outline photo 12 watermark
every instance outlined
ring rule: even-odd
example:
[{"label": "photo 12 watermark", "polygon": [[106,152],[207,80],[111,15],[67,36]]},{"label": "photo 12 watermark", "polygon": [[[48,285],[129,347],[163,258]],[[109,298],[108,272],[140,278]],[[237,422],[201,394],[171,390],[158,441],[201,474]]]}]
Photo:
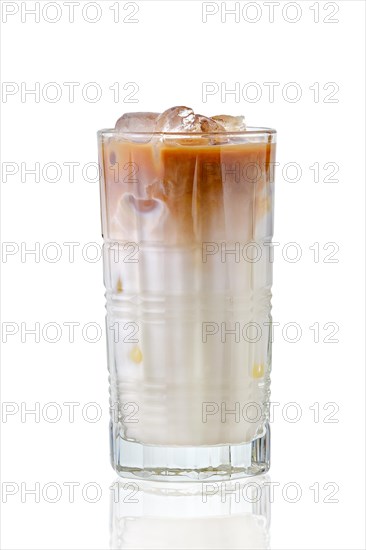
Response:
[{"label": "photo 12 watermark", "polygon": [[[228,184],[244,185],[261,183],[262,178],[266,177],[270,183],[274,183],[274,175],[276,170],[277,177],[276,187],[283,183],[295,184],[300,183],[307,183],[336,184],[340,183],[340,165],[333,161],[320,162],[317,160],[306,165],[297,161],[292,160],[284,163],[276,162],[269,162],[265,165],[254,162],[203,162],[198,164],[197,168],[202,185],[208,184],[210,178],[216,176],[221,178],[223,185]],[[82,163],[74,160],[66,160],[62,162],[51,160],[47,162],[10,160],[1,162],[2,183],[98,183],[102,174],[102,166],[94,161]],[[110,155],[110,163],[107,169],[113,173],[112,179],[114,184],[140,184],[139,176],[140,168],[139,164],[133,161],[120,164],[116,159],[116,155],[113,151]]]},{"label": "photo 12 watermark", "polygon": [[213,97],[216,101],[219,97],[222,103],[253,103],[264,102],[273,103],[280,102],[293,104],[301,101],[325,104],[338,104],[341,96],[341,90],[339,84],[333,81],[323,82],[313,82],[306,84],[293,81],[281,83],[277,81],[259,82],[252,81],[248,82],[233,81],[229,82],[206,81],[201,84],[201,98],[203,103],[208,103]]},{"label": "photo 12 watermark", "polygon": [[201,19],[203,23],[207,24],[220,22],[224,24],[240,24],[269,23],[284,22],[292,25],[293,24],[304,22],[331,24],[335,24],[340,22],[340,2],[327,2],[329,1],[315,2],[308,1],[302,2],[255,1],[203,1],[201,9]]},{"label": "photo 12 watermark", "polygon": [[[277,241],[258,241],[239,242],[205,241],[197,245],[197,256],[201,263],[215,266],[218,262],[229,266],[239,264],[254,265],[264,260],[272,264],[274,260],[284,262],[288,264],[296,264],[302,261],[311,262],[315,264],[338,264],[341,260],[341,250],[339,245],[336,241],[322,242],[315,242],[304,244],[294,241],[282,243]],[[102,244],[94,241],[82,243],[77,241],[63,242],[52,241],[48,242],[33,241],[29,242],[3,241],[1,248],[1,263],[6,264],[22,263],[41,264],[46,263],[50,264],[65,263],[74,264],[81,261],[90,264],[101,262],[104,256],[106,262],[113,264],[139,264],[142,258],[148,261],[148,253],[141,243],[128,241],[124,242],[109,242]],[[158,262],[163,268],[164,264],[164,256]]]},{"label": "photo 12 watermark", "polygon": [[104,422],[107,417],[113,419],[114,422],[122,422],[126,424],[130,423],[135,424],[139,422],[139,411],[140,407],[138,403],[134,402],[121,401],[111,402],[108,409],[94,401],[83,403],[75,401],[64,401],[62,402],[52,401],[45,403],[41,402],[11,401],[3,401],[1,405],[1,424],[8,424],[21,423],[36,424],[45,423],[50,424],[65,423],[70,424],[81,423],[95,424],[101,421]]},{"label": "photo 12 watermark", "polygon": [[54,81],[48,82],[32,81],[34,82],[3,81],[1,87],[1,99],[2,103],[29,103],[33,104],[48,103],[53,104],[61,102],[67,104],[81,103],[83,102],[93,104],[103,101],[111,101],[115,103],[137,104],[140,100],[140,86],[138,83],[129,81],[125,82],[116,82],[108,84],[94,82],[79,82],[75,81],[65,82],[58,82]]},{"label": "photo 12 watermark", "polygon": [[[341,326],[340,322],[330,321],[323,322],[316,321],[311,324],[302,323],[293,320],[281,323],[267,318],[253,320],[244,318],[244,314],[237,314],[237,320],[197,320],[192,329],[195,333],[195,337],[200,339],[202,351],[211,345],[225,344],[240,345],[241,343],[256,344],[262,341],[271,343],[281,341],[290,344],[295,344],[303,340],[309,343],[320,344],[338,344],[340,340]],[[84,322],[76,321],[2,321],[1,326],[1,339],[3,344],[11,343],[16,344],[35,344],[46,343],[52,345],[63,343],[73,344],[77,342],[83,342],[87,344],[98,344],[107,331],[111,343],[128,345],[130,356],[135,362],[142,362],[142,353],[136,345],[141,341],[142,325],[141,320],[120,319],[116,317],[110,319],[106,327],[95,321]],[[166,335],[168,343],[169,336],[173,337],[174,333],[168,331]]]},{"label": "photo 12 watermark", "polygon": [[28,1],[2,1],[0,5],[1,13],[1,20],[3,24],[11,24],[16,22],[20,22],[24,24],[41,23],[51,24],[64,23],[79,23],[83,22],[87,24],[94,25],[99,23],[104,24],[110,22],[121,24],[138,24],[140,21],[142,2],[114,0],[116,1],[103,0],[96,2],[91,2],[83,0],[79,1]]},{"label": "photo 12 watermark", "polygon": [[[87,482],[75,481],[49,481],[45,483],[38,481],[10,481],[3,481],[1,485],[2,503],[6,504],[16,502],[23,504],[33,504],[46,503],[53,504],[61,502],[73,504],[79,502],[84,502],[90,504],[96,504],[106,495],[110,496],[112,503],[133,504],[140,504],[148,492],[145,486],[136,481],[119,481],[114,483],[106,490],[100,482],[92,481]],[[264,499],[270,503],[282,501],[291,504],[306,500],[313,503],[336,504],[340,502],[341,485],[334,481],[313,481],[306,483],[293,480],[284,482],[265,479],[261,482],[249,481],[245,483],[235,482],[210,482],[198,484],[198,496],[203,504],[209,504],[213,498],[217,499],[221,502],[244,503],[255,504]]]}]

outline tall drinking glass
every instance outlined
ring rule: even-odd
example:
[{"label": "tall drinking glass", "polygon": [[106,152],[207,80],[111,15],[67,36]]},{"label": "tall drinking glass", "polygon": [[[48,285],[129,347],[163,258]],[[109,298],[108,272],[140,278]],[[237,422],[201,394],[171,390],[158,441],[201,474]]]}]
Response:
[{"label": "tall drinking glass", "polygon": [[107,337],[111,416],[110,431],[112,465],[121,476],[161,480],[222,480],[263,473],[269,469],[269,401],[271,358],[271,310],[273,207],[273,176],[276,131],[264,128],[249,128],[245,131],[214,133],[125,132],[103,129],[98,135],[101,176],[101,204],[104,245],[104,274],[107,302]]}]

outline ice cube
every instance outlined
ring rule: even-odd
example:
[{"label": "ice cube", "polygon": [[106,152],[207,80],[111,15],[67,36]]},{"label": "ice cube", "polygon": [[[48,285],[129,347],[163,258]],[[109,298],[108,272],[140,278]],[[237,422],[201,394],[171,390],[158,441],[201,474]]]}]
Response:
[{"label": "ice cube", "polygon": [[117,131],[126,132],[144,132],[151,133],[155,131],[156,122],[160,114],[161,113],[147,112],[134,112],[130,113],[126,113],[119,118],[116,123],[115,128]]},{"label": "ice cube", "polygon": [[198,131],[195,128],[197,124],[195,115],[193,109],[183,106],[177,106],[169,109],[165,111],[158,117],[156,127],[157,131],[166,132],[187,132]]},{"label": "ice cube", "polygon": [[215,120],[211,118],[196,114],[196,122],[200,129],[195,131],[200,131],[205,133],[218,132],[224,132],[225,130],[224,126],[218,121]]},{"label": "ice cube", "polygon": [[245,119],[244,116],[217,115],[210,118],[220,124],[224,129],[224,131],[232,132],[243,131],[246,129]]}]

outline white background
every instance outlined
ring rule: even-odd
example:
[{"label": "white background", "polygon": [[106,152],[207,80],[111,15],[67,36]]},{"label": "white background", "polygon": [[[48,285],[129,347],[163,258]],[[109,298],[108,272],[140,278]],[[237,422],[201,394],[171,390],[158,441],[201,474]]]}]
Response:
[{"label": "white background", "polygon": [[[83,340],[81,328],[89,322],[104,326],[104,293],[101,262],[84,259],[80,250],[90,241],[101,245],[98,184],[92,166],[86,177],[81,168],[97,161],[96,130],[111,126],[124,111],[161,111],[173,105],[187,105],[204,114],[244,114],[248,124],[278,129],[275,226],[276,250],[273,293],[273,317],[280,325],[273,349],[272,400],[278,402],[272,427],[272,455],[271,480],[281,486],[272,506],[270,534],[272,549],[364,549],[364,327],[363,308],[364,252],[364,49],[365,3],[360,1],[280,3],[270,23],[269,7],[261,2],[237,2],[241,13],[225,18],[221,1],[206,8],[200,1],[138,1],[137,23],[122,22],[134,8],[123,2],[98,1],[99,21],[92,23],[98,14],[93,6],[82,12],[87,2],[80,0],[72,24],[64,2],[53,3],[42,13],[45,2],[40,2],[40,22],[23,10],[34,8],[35,2],[2,2],[2,81],[8,83],[2,98],[2,238],[15,253],[2,257],[3,286],[2,297],[3,342],[5,323],[18,331],[3,343],[2,399],[15,414],[2,416],[2,483],[20,489],[3,504],[2,546],[7,549],[108,549],[110,512],[108,488],[116,477],[109,464],[108,419],[108,383],[104,334],[95,344]],[[21,323],[29,329],[38,322],[41,326],[55,322],[63,328],[60,340],[54,343],[28,335],[22,343]],[[41,488],[52,481],[65,489],[56,503],[29,495],[22,499],[21,484],[30,489],[38,482]],[[51,182],[56,172],[46,171],[39,180],[23,171],[39,162],[41,171],[48,162],[60,164],[59,181]],[[97,503],[86,502],[80,490],[88,481],[99,485],[103,494]],[[291,344],[281,335],[283,325],[296,322],[303,329],[299,341]],[[54,263],[42,257],[43,246],[51,241],[60,244],[62,258]],[[296,242],[303,252],[298,262],[286,261],[281,253],[288,242]],[[280,491],[290,481],[301,487],[301,499],[290,504]],[[49,419],[56,410],[41,411],[47,402],[59,403],[62,418],[53,424]],[[337,343],[323,342],[331,330],[323,328],[326,323],[338,324]],[[133,88],[122,88],[132,82],[138,85],[137,104],[122,101]],[[21,407],[34,408],[37,401],[41,409],[39,423],[32,414],[21,418]],[[285,409],[288,402],[297,402],[302,417],[296,422],[284,421],[297,411]],[[21,256],[21,251],[39,242],[41,253],[38,263],[33,255]],[[217,93],[202,99],[203,82],[216,83]],[[97,409],[81,409],[89,402],[97,403],[103,416],[96,422],[89,421]],[[336,502],[326,502],[327,483],[337,484]],[[70,504],[64,482],[81,483]],[[333,248],[322,250],[328,242],[340,247],[332,263],[323,261]],[[70,423],[65,402],[78,402],[74,423]],[[65,242],[78,242],[74,263],[70,262]],[[74,344],[69,342],[66,322],[77,322]],[[325,163],[337,163],[336,183],[323,180],[333,171]],[[80,83],[71,102],[65,82]],[[40,97],[20,94],[40,83]],[[65,163],[78,162],[72,183]],[[283,169],[289,162],[301,166],[301,178],[294,171]],[[95,89],[85,85],[96,82],[102,97],[93,103]],[[63,95],[52,103],[56,88],[45,86],[53,81]],[[238,85],[241,97],[221,93]],[[319,343],[314,341],[313,323],[320,323]],[[319,182],[314,181],[314,162],[320,164]],[[319,502],[314,502],[314,483],[320,484]],[[319,243],[319,262],[314,261],[313,243]],[[203,22],[203,10],[218,11]],[[270,99],[268,82],[278,82]],[[109,88],[119,82],[120,98]],[[158,538],[144,543],[160,548]],[[314,410],[319,402],[319,422],[315,422]],[[119,4],[119,22],[111,7]],[[334,422],[323,421],[335,409]],[[246,548],[244,539],[237,541],[237,548]],[[296,89],[301,97],[292,102]],[[59,22],[47,22],[61,14]],[[337,404],[324,411],[327,402]],[[324,22],[325,17],[339,22]]]}]

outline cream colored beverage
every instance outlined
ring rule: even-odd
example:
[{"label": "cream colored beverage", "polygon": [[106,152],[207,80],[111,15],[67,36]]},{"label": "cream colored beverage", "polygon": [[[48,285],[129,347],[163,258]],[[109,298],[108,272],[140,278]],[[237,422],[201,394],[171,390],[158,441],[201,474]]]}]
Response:
[{"label": "cream colored beverage", "polygon": [[112,463],[119,473],[159,479],[166,477],[204,479],[208,477],[244,475],[266,471],[267,458],[259,457],[257,471],[248,454],[268,452],[268,408],[271,359],[271,326],[270,307],[272,276],[271,241],[273,230],[273,171],[275,148],[275,131],[245,127],[243,117],[218,116],[211,118],[196,115],[187,107],[175,107],[161,114],[141,113],[123,115],[113,130],[99,131],[99,151],[101,171],[101,194],[107,317],[108,362],[110,371]]}]

